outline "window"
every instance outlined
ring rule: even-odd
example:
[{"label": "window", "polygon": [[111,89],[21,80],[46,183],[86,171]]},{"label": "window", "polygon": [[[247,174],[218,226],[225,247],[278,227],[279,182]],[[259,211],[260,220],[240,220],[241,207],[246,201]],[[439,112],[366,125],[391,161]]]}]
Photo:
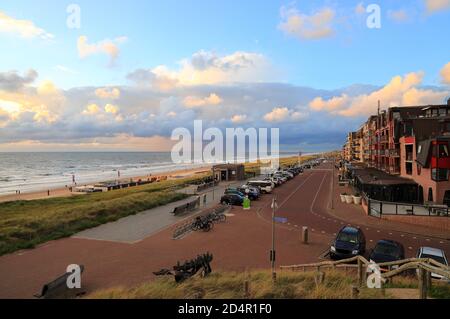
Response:
[{"label": "window", "polygon": [[439,109],[439,116],[446,116],[447,112],[448,111],[444,108],[440,108],[442,109]]},{"label": "window", "polygon": [[433,117],[438,116],[438,109],[432,109],[432,115]]},{"label": "window", "polygon": [[433,202],[433,191],[431,187],[430,187],[428,191],[428,200],[429,202]]},{"label": "window", "polygon": [[421,175],[421,165],[419,164],[417,164],[417,174],[420,175]]},{"label": "window", "polygon": [[438,168],[434,168],[431,170],[432,180],[439,182],[442,181],[448,181],[449,179],[449,171],[448,169]]},{"label": "window", "polygon": [[449,157],[448,145],[446,144],[439,144],[439,158],[444,158]]}]

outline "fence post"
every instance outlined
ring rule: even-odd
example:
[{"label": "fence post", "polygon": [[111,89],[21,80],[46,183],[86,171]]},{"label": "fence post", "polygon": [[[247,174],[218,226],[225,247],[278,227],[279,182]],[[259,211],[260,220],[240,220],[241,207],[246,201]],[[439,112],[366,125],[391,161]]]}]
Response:
[{"label": "fence post", "polygon": [[423,268],[419,267],[419,272],[418,276],[419,281],[418,285],[419,293],[419,299],[426,299],[427,297],[426,278],[426,272]]},{"label": "fence post", "polygon": [[357,262],[358,270],[357,268],[358,282],[358,286],[361,287],[362,287],[363,283],[363,268],[362,264],[363,264],[361,260],[359,258]]}]

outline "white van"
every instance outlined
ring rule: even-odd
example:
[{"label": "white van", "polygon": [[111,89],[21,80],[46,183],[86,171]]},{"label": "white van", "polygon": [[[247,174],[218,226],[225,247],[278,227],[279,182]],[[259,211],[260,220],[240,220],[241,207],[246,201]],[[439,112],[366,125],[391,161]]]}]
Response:
[{"label": "white van", "polygon": [[254,181],[250,181],[246,184],[248,185],[256,187],[259,187],[262,193],[271,193],[273,189],[272,182],[268,181],[256,180]]}]

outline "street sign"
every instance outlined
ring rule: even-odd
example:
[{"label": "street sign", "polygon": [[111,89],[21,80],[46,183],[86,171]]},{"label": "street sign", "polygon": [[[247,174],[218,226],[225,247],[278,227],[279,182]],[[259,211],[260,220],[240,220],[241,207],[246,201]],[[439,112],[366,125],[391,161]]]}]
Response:
[{"label": "street sign", "polygon": [[274,217],[274,221],[278,223],[286,224],[288,221],[288,219],[283,217]]}]

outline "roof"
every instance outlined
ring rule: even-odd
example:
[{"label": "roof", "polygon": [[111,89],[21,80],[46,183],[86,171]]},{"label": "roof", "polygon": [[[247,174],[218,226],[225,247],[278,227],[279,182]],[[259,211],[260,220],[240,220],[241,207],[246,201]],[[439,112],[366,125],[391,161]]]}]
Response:
[{"label": "roof", "polygon": [[354,168],[353,173],[358,180],[363,184],[380,185],[397,185],[408,184],[413,185],[418,184],[410,179],[405,178],[396,176],[390,175],[382,171],[372,168]]},{"label": "roof", "polygon": [[219,165],[215,165],[214,164],[213,169],[235,169],[239,167],[244,167],[244,164],[217,164]]}]

